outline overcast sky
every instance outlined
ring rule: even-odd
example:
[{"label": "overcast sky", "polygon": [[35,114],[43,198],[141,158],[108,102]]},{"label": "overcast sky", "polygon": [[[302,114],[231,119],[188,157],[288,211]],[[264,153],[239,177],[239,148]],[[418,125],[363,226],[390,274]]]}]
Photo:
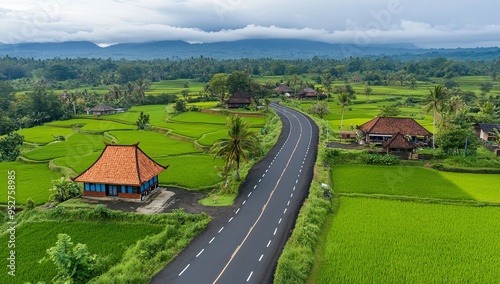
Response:
[{"label": "overcast sky", "polygon": [[434,0],[239,0],[0,0],[0,43],[82,41],[89,41],[100,44],[112,44],[122,42],[137,42],[167,40],[181,40],[191,42],[205,42],[228,41],[253,38],[296,38],[338,43],[351,43],[361,45],[376,43],[412,43],[422,47],[455,47],[500,46],[500,0],[454,1]]}]

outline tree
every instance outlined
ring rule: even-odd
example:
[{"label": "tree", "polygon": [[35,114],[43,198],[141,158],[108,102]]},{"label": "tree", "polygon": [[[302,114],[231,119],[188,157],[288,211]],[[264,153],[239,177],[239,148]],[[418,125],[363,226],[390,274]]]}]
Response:
[{"label": "tree", "polygon": [[445,101],[447,96],[445,87],[442,85],[437,85],[432,89],[431,88],[430,93],[427,98],[429,102],[426,107],[426,111],[427,113],[432,110],[433,112],[433,133],[434,137],[432,141],[433,147],[434,150],[435,148],[436,133],[435,131],[436,127],[436,123],[438,112],[442,107]]},{"label": "tree", "polygon": [[327,93],[327,99],[329,99],[332,91],[332,86],[331,86],[333,82],[333,78],[329,70],[324,70],[323,72],[322,83]]},{"label": "tree", "polygon": [[467,156],[475,155],[477,150],[481,145],[481,141],[475,134],[471,127],[463,127],[459,125],[451,125],[441,131],[439,137],[435,138],[437,144],[443,153],[450,155],[459,155],[463,154]]},{"label": "tree", "polygon": [[185,101],[181,100],[177,100],[175,106],[175,111],[180,113],[181,112],[185,112],[187,110],[186,103]]},{"label": "tree", "polygon": [[150,115],[148,114],[144,114],[143,111],[141,111],[139,117],[137,121],[136,120],[137,128],[138,130],[142,130],[146,128],[149,123],[150,119]]},{"label": "tree", "polygon": [[135,90],[137,93],[140,99],[140,101],[143,105],[144,104],[145,98],[145,91],[148,90],[150,85],[148,81],[141,78],[139,78],[135,83]]},{"label": "tree", "polygon": [[493,87],[491,82],[481,82],[480,84],[480,88],[483,93],[483,95],[485,95],[489,92],[490,92]]},{"label": "tree", "polygon": [[368,101],[369,97],[370,96],[372,92],[372,88],[368,86],[366,86],[365,89],[366,100]]},{"label": "tree", "polygon": [[53,262],[57,270],[57,274],[53,279],[53,283],[86,283],[98,274],[103,267],[104,262],[100,257],[95,254],[90,254],[86,244],[78,243],[75,247],[70,236],[66,234],[58,234],[58,240],[54,246],[46,250],[47,256],[40,260],[39,263],[43,263],[49,261]]},{"label": "tree", "polygon": [[342,131],[343,127],[343,120],[344,116],[345,106],[350,103],[350,98],[348,93],[346,92],[341,92],[341,93],[337,95],[339,106],[340,104],[341,110],[341,118],[340,127],[340,131]]},{"label": "tree", "polygon": [[321,118],[330,113],[329,105],[325,102],[319,102],[319,101],[309,107],[308,112],[309,113],[318,115]]},{"label": "tree", "polygon": [[189,89],[183,89],[181,92],[181,94],[183,97],[186,102],[189,95]]},{"label": "tree", "polygon": [[21,135],[16,132],[11,132],[5,137],[0,139],[0,148],[1,160],[4,161],[13,161],[17,159],[17,158],[20,154],[20,150],[22,145],[24,141],[24,136]]},{"label": "tree", "polygon": [[81,194],[81,191],[77,184],[70,179],[66,177],[61,177],[60,179],[52,180],[52,188],[48,190],[54,193],[52,193],[49,199],[58,201],[59,203],[77,196]]},{"label": "tree", "polygon": [[231,169],[234,165],[236,168],[236,180],[240,181],[240,163],[242,159],[246,161],[250,155],[258,155],[260,151],[260,144],[255,134],[249,130],[248,124],[244,123],[241,117],[235,116],[231,116],[227,124],[228,130],[228,134],[227,138],[218,141],[213,144],[211,150],[214,156],[214,160],[217,157],[221,157],[224,161],[226,169]]},{"label": "tree", "polygon": [[249,92],[250,82],[251,81],[249,77],[246,73],[239,71],[234,71],[234,72],[230,74],[227,78],[226,84],[228,92],[232,94],[233,93],[237,92],[238,90],[242,90],[246,92]]},{"label": "tree", "polygon": [[208,83],[208,89],[212,95],[218,97],[221,103],[224,103],[226,98],[227,90],[227,86],[226,84],[228,76],[226,73],[217,73],[219,74],[214,74]]},{"label": "tree", "polygon": [[399,108],[395,105],[383,105],[379,114],[378,115],[378,116],[383,117],[394,117],[398,116],[401,112]]}]

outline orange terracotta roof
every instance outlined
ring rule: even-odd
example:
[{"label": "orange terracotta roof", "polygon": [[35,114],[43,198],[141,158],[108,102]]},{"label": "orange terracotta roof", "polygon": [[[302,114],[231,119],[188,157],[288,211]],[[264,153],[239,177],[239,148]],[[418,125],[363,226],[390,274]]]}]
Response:
[{"label": "orange terracotta roof", "polygon": [[140,186],[144,183],[165,170],[168,166],[164,167],[154,161],[139,148],[138,143],[133,145],[113,145],[107,144],[101,155],[95,163],[73,180],[77,182],[96,183],[136,186]]},{"label": "orange terracotta roof", "polygon": [[412,118],[386,117],[378,117],[369,121],[358,127],[363,133],[368,134],[380,134],[391,135],[398,132],[405,135],[420,136],[429,136],[433,134],[431,133]]}]

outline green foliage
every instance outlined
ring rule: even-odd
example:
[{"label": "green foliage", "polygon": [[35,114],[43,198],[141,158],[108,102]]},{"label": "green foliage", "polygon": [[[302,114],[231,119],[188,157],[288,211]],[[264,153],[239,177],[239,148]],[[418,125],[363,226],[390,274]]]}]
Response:
[{"label": "green foliage", "polygon": [[495,249],[500,241],[500,227],[496,225],[500,220],[499,207],[480,207],[446,206],[438,204],[425,204],[408,202],[342,197],[340,201],[341,206],[329,229],[322,258],[322,265],[318,269],[317,283],[401,283],[405,282],[418,283],[442,283],[465,282],[490,283],[495,282],[500,278],[500,272],[497,268],[500,264],[500,259]]},{"label": "green foliage", "polygon": [[53,283],[86,283],[99,271],[102,266],[102,259],[95,254],[91,255],[87,248],[87,245],[78,243],[75,247],[70,236],[66,234],[58,234],[58,239],[54,247],[47,249],[48,256],[39,261],[42,263],[51,260],[57,268],[57,274],[53,279]]},{"label": "green foliage", "polygon": [[369,153],[366,157],[366,163],[372,165],[395,165],[399,164],[400,160],[399,160],[398,156],[390,155],[370,154]]},{"label": "green foliage", "polygon": [[187,110],[186,106],[186,102],[182,100],[177,100],[175,104],[175,111],[179,113],[186,112]]},{"label": "green foliage", "polygon": [[24,210],[31,210],[35,208],[35,202],[30,198],[29,197],[26,201],[25,205]]},{"label": "green foliage", "polygon": [[243,121],[241,117],[233,116],[228,119],[227,127],[228,129],[227,138],[221,140],[213,144],[211,148],[214,158],[221,157],[224,162],[224,170],[226,178],[226,185],[227,183],[227,173],[232,167],[236,167],[236,180],[240,181],[240,163],[241,159],[247,161],[252,155],[257,156],[260,152],[260,143],[252,131],[249,130],[248,124]]},{"label": "green foliage", "polygon": [[378,116],[383,117],[396,117],[401,114],[401,110],[395,105],[383,105]]},{"label": "green foliage", "polygon": [[150,117],[149,114],[145,114],[141,111],[138,119],[136,122],[137,128],[138,130],[142,130],[146,128],[149,124]]},{"label": "green foliage", "polygon": [[465,128],[458,126],[451,125],[445,129],[444,128],[436,138],[436,145],[438,145],[442,152],[448,155],[459,155],[472,156],[476,154],[477,150],[482,144],[479,138],[475,134],[473,130],[469,127]]},{"label": "green foliage", "polygon": [[308,113],[317,115],[321,118],[330,113],[330,109],[328,104],[325,102],[316,102],[315,104],[311,105],[308,109]]},{"label": "green foliage", "polygon": [[49,199],[54,200],[58,202],[62,202],[77,196],[81,194],[81,190],[77,184],[70,179],[66,177],[62,177],[52,181],[52,187],[50,190],[52,193]]},{"label": "green foliage", "polygon": [[17,159],[17,158],[20,154],[20,150],[24,140],[24,136],[21,135],[16,132],[12,132],[7,135],[7,136],[0,139],[0,152],[1,158],[0,156],[1,161],[13,161]]}]

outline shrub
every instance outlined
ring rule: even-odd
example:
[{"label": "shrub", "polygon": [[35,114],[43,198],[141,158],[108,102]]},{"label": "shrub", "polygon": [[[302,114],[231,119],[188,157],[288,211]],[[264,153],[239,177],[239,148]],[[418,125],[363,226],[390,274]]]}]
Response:
[{"label": "shrub", "polygon": [[25,208],[23,209],[27,210],[31,210],[35,208],[35,202],[30,198],[29,197],[26,201]]},{"label": "shrub", "polygon": [[400,160],[397,156],[391,155],[367,154],[366,159],[366,164],[390,165],[394,165],[398,164]]}]

